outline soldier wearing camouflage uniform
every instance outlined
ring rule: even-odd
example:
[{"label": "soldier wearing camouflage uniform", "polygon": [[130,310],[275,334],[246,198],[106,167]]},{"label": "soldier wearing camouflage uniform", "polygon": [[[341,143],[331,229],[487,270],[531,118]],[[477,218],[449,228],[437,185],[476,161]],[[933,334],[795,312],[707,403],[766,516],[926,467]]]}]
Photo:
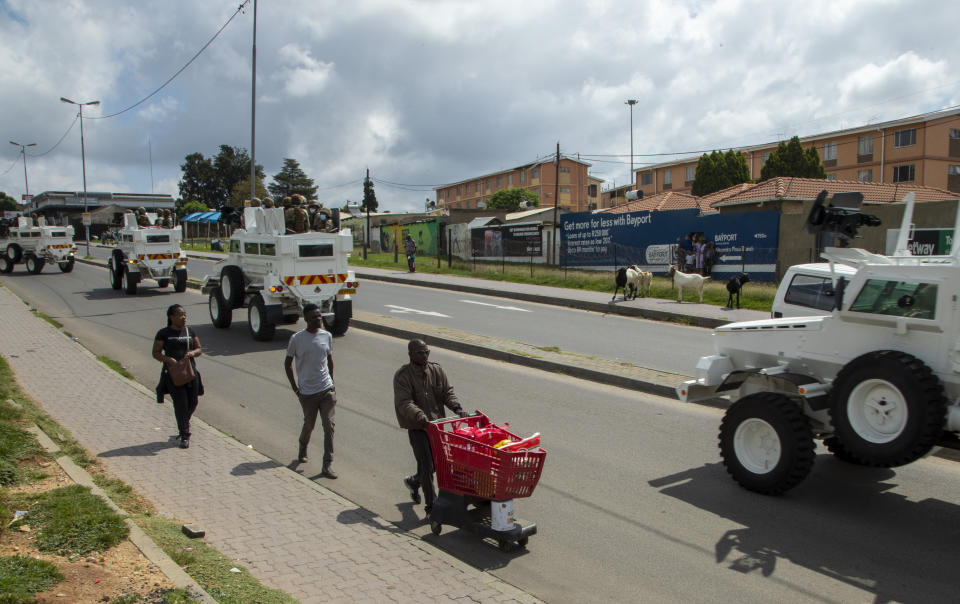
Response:
[{"label": "soldier wearing camouflage uniform", "polygon": [[282,205],[284,209],[284,220],[287,234],[295,232],[294,227],[294,209],[292,205],[293,199],[289,196],[285,196],[282,201]]},{"label": "soldier wearing camouflage uniform", "polygon": [[146,209],[143,207],[139,207],[137,210],[137,222],[138,226],[143,227],[147,227],[152,226],[146,213]]},{"label": "soldier wearing camouflage uniform", "polygon": [[308,213],[305,207],[304,207],[306,199],[300,194],[295,195],[296,200],[294,218],[294,230],[298,233],[305,233],[310,231],[310,222]]},{"label": "soldier wearing camouflage uniform", "polygon": [[162,212],[161,226],[165,229],[169,229],[173,228],[173,225],[171,217],[171,211],[165,208]]},{"label": "soldier wearing camouflage uniform", "polygon": [[275,206],[273,199],[269,197],[265,197],[263,201],[263,207],[266,208],[274,208]]}]

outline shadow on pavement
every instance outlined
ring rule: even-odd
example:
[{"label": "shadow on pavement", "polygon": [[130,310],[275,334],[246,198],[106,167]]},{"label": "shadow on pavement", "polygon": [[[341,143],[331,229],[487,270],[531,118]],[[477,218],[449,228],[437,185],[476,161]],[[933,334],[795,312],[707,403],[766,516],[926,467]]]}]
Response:
[{"label": "shadow on pavement", "polygon": [[280,463],[272,460],[259,462],[248,462],[240,463],[231,470],[231,475],[238,476],[253,476],[257,471],[266,470],[283,467]]},{"label": "shadow on pavement", "polygon": [[168,440],[162,441],[158,441],[114,449],[103,452],[97,454],[98,457],[148,456],[154,455],[163,450],[178,447],[179,443],[176,436],[171,436]]},{"label": "shadow on pavement", "polygon": [[[897,474],[893,469],[867,468],[844,463],[829,455],[819,455],[814,471],[806,481],[781,497],[771,497],[749,492],[730,479],[721,463],[712,463],[648,482],[660,492],[739,524],[745,528],[724,531],[715,542],[716,562],[740,574],[758,571],[763,577],[775,577],[779,561],[786,561],[874,594],[876,602],[913,602],[956,601],[957,554],[954,539],[948,538],[943,529],[960,524],[960,506],[933,498],[914,502],[895,492]],[[916,556],[916,548],[924,549],[924,556]]]}]

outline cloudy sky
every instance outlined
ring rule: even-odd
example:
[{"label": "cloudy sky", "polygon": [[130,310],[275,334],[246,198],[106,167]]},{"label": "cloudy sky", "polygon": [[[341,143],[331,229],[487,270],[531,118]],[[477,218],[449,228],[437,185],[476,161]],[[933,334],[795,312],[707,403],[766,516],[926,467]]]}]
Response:
[{"label": "cloudy sky", "polygon": [[[259,0],[257,11],[256,158],[269,176],[279,171],[286,156],[296,159],[319,187],[320,200],[336,204],[362,198],[361,178],[369,167],[382,210],[419,211],[436,186],[531,162],[555,151],[591,162],[591,173],[610,185],[626,183],[630,170],[630,114],[625,99],[634,99],[634,167],[676,158],[666,154],[743,146],[894,119],[960,105],[960,55],[957,51],[958,14],[955,3],[942,0],[661,0]],[[252,1],[185,70],[157,94],[133,108],[183,67],[229,20],[242,0],[0,0],[0,133],[10,141],[38,144],[26,154],[30,191],[82,189],[80,130],[75,108],[59,98],[102,103],[84,110],[87,190],[177,194],[181,162],[193,151],[213,157],[222,143],[250,150]],[[17,147],[7,144],[0,160],[0,189],[19,199],[24,190],[23,164]]]}]

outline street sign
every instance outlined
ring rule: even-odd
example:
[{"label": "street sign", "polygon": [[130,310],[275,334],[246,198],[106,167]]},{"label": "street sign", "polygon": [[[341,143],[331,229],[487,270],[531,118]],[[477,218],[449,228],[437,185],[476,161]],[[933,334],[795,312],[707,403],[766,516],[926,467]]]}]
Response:
[{"label": "street sign", "polygon": [[29,194],[22,194],[21,197],[23,202],[28,202],[32,200],[33,195]]},{"label": "street sign", "polygon": [[82,224],[86,226],[90,226],[92,224],[91,213],[87,212],[83,212],[82,215]]}]

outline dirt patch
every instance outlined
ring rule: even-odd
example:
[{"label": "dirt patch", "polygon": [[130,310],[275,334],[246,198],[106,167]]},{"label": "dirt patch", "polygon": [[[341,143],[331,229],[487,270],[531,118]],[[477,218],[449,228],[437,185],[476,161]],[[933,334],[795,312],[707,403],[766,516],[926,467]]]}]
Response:
[{"label": "dirt patch", "polygon": [[[53,554],[41,553],[36,546],[34,531],[22,527],[4,530],[0,536],[0,556],[28,556],[55,564],[65,578],[49,591],[36,594],[36,602],[42,604],[70,602],[79,604],[111,602],[122,596],[138,596],[143,603],[162,602],[162,594],[176,587],[167,577],[128,540],[104,552],[96,552],[71,559]],[[8,491],[15,493],[35,494],[75,484],[56,462],[42,461],[35,466],[49,476],[37,482],[18,486]]]}]

